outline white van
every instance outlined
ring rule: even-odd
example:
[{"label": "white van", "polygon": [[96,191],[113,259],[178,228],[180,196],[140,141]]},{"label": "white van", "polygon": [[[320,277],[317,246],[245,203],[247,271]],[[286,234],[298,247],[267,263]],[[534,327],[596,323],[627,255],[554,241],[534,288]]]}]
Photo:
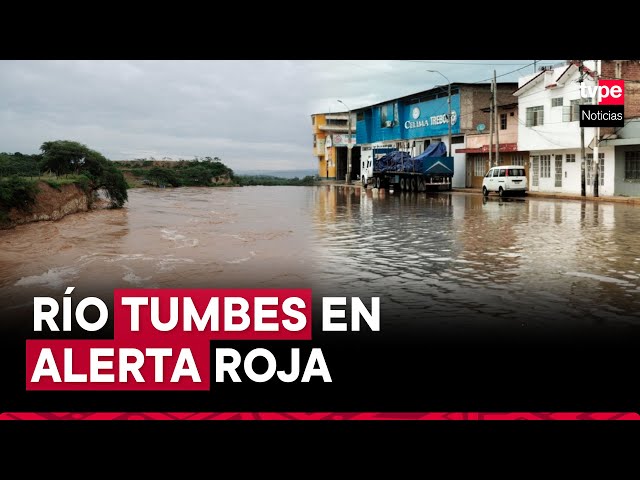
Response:
[{"label": "white van", "polygon": [[483,196],[488,196],[489,192],[497,192],[501,197],[511,193],[525,195],[527,188],[527,179],[524,166],[506,165],[491,168],[483,178],[482,189]]}]

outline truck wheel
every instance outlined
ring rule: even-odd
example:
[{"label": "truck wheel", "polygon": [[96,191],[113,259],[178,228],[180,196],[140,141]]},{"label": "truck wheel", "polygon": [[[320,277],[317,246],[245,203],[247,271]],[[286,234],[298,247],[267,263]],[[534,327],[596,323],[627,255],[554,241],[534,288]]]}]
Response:
[{"label": "truck wheel", "polygon": [[401,179],[400,180],[400,190],[403,191],[405,190],[405,179],[403,178]]},{"label": "truck wheel", "polygon": [[504,197],[505,195],[505,193],[502,187],[500,187],[498,192],[500,197]]},{"label": "truck wheel", "polygon": [[366,177],[364,175],[362,178],[362,187],[366,189],[367,185]]},{"label": "truck wheel", "polygon": [[378,177],[376,181],[376,186],[379,190],[381,187],[382,182],[380,177]]},{"label": "truck wheel", "polygon": [[418,182],[418,191],[423,192],[424,192],[426,188],[424,179],[422,178],[420,178]]},{"label": "truck wheel", "polygon": [[483,186],[482,192],[484,197],[487,197],[488,195],[488,191],[486,187],[487,186]]}]

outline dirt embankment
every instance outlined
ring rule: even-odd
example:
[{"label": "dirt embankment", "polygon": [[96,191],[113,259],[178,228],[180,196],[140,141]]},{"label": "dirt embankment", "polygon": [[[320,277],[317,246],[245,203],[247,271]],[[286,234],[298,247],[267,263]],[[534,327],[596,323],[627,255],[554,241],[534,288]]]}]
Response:
[{"label": "dirt embankment", "polygon": [[61,185],[59,190],[52,187],[44,182],[38,182],[37,186],[39,191],[36,197],[34,205],[27,211],[18,210],[14,208],[8,214],[9,222],[1,225],[0,228],[10,228],[20,224],[37,221],[48,220],[58,220],[69,214],[89,210],[91,204],[89,195],[82,190],[79,186],[72,184]]}]

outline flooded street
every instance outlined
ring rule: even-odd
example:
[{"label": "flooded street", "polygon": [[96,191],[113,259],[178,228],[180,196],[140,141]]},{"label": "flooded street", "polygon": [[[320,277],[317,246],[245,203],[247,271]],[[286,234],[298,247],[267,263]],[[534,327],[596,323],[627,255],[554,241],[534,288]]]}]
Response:
[{"label": "flooded street", "polygon": [[382,321],[399,328],[416,328],[425,324],[458,325],[462,328],[472,323],[520,328],[525,326],[564,327],[597,325],[606,322],[640,325],[640,241],[640,208],[621,204],[522,198],[504,199],[468,194],[365,193],[343,187],[321,190],[316,204],[314,245],[318,270],[314,277],[322,283],[321,290],[331,294],[343,291],[362,296],[379,295],[384,299]]},{"label": "flooded street", "polygon": [[130,189],[127,208],[71,215],[57,222],[39,222],[0,232],[0,295],[3,311],[30,310],[34,295],[61,296],[66,286],[75,286],[78,297],[129,287],[174,288],[313,288],[315,296],[381,296],[382,323],[402,328],[454,324],[463,327],[470,322],[516,326],[576,326],[610,322],[639,325],[640,289],[640,208],[622,204],[536,199],[483,199],[480,195],[456,194],[365,193],[359,188],[326,186],[318,187],[282,187]]}]

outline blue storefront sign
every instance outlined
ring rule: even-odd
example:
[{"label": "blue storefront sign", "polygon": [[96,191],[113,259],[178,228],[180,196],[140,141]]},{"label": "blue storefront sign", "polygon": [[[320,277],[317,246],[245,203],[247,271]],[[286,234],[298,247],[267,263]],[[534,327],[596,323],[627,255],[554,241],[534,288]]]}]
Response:
[{"label": "blue storefront sign", "polygon": [[[365,144],[386,141],[412,139],[424,137],[443,136],[448,135],[448,99],[447,96],[413,104],[396,101],[363,109],[364,119],[358,121],[356,131],[358,144]],[[460,94],[451,95],[451,125],[452,134],[460,134]]]}]

